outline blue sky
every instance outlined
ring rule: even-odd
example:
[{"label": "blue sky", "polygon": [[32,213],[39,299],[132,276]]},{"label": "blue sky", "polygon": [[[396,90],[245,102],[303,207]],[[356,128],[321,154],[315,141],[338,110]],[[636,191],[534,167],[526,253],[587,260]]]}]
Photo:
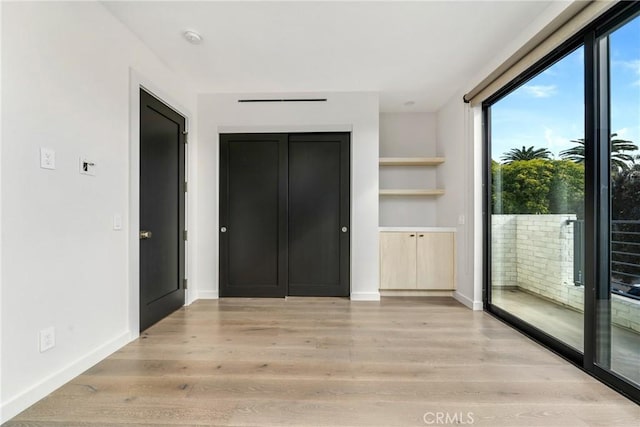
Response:
[{"label": "blue sky", "polygon": [[[582,46],[492,106],[492,158],[497,161],[506,152],[513,148],[529,147],[548,148],[556,158],[559,152],[574,145],[571,140],[584,137],[584,49]],[[612,130],[624,139],[631,140],[640,146],[640,15],[633,20],[612,33],[610,37],[611,119]]]}]

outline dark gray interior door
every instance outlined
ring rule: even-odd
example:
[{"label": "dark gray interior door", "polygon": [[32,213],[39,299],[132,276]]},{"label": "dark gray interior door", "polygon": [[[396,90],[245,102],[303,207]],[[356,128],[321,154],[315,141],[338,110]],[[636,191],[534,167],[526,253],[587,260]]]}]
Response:
[{"label": "dark gray interior door", "polygon": [[286,295],[287,274],[286,261],[287,246],[286,233],[286,185],[286,135],[279,134],[221,135],[220,144],[220,296],[281,297]]},{"label": "dark gray interior door", "polygon": [[314,296],[349,296],[350,232],[350,168],[349,134],[345,133],[303,134],[222,134],[220,138],[220,296],[279,297],[287,295]]},{"label": "dark gray interior door", "polygon": [[349,237],[350,233],[349,212],[349,134],[291,134],[289,138],[289,234],[289,295],[304,296],[349,296]]},{"label": "dark gray interior door", "polygon": [[185,167],[185,149],[184,142],[185,118],[146,92],[141,89],[140,94],[140,330],[142,331],[184,305],[184,244],[183,231],[185,227],[185,199],[184,195]]}]

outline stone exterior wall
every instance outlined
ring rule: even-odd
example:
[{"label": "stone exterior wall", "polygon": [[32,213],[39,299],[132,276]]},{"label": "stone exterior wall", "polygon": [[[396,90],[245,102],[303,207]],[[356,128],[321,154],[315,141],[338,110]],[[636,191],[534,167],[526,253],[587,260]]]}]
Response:
[{"label": "stone exterior wall", "polygon": [[568,287],[574,287],[573,280],[573,224],[567,224],[567,220],[572,220],[576,219],[575,215],[515,215],[517,226],[516,250],[517,256],[517,286],[526,290],[564,303],[568,302]]},{"label": "stone exterior wall", "polygon": [[617,295],[612,295],[612,323],[635,331],[640,333],[640,301]]},{"label": "stone exterior wall", "polygon": [[[575,215],[492,215],[492,279],[494,287],[513,287],[537,295],[579,311],[584,311],[584,287],[575,286],[573,280],[573,225],[566,221],[576,219]],[[612,322],[619,326],[640,332],[640,301],[616,295],[612,295]]]},{"label": "stone exterior wall", "polygon": [[491,232],[492,248],[492,276],[493,286],[502,287],[513,287],[517,286],[517,256],[516,252],[517,234],[517,216],[513,215],[492,215],[492,228]]}]

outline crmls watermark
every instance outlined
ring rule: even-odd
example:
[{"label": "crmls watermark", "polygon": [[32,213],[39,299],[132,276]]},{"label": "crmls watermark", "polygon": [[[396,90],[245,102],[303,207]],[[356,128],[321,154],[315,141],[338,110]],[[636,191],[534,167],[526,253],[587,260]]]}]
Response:
[{"label": "crmls watermark", "polygon": [[444,412],[441,411],[437,412],[426,412],[423,416],[423,420],[425,424],[430,425],[449,425],[453,424],[458,425],[469,425],[474,424],[474,412],[468,412],[465,413],[461,412]]}]

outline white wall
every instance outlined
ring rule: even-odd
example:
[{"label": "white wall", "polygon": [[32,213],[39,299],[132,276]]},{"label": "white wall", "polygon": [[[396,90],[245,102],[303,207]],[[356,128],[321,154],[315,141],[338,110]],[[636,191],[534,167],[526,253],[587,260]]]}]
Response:
[{"label": "white wall", "polygon": [[[129,252],[128,233],[129,189],[130,67],[194,113],[197,100],[154,55],[100,4],[84,2],[14,3],[2,2],[2,156],[1,160],[2,294],[2,354],[1,377],[2,421],[8,419],[127,342],[137,331],[129,331]],[[56,327],[56,347],[44,353],[38,351],[38,331],[49,326]],[[39,147],[47,147],[56,150],[56,170],[39,169]],[[78,174],[78,158],[84,154],[97,163],[97,176],[91,177]],[[124,222],[122,231],[112,231],[113,214],[121,214]]]},{"label": "white wall", "polygon": [[482,224],[482,184],[483,152],[481,107],[472,108],[463,102],[462,97],[465,92],[469,91],[561,13],[570,6],[571,2],[551,2],[549,7],[518,34],[510,38],[504,49],[486,60],[486,64],[473,79],[461,83],[456,93],[437,111],[437,154],[446,157],[446,163],[439,167],[437,173],[438,185],[446,188],[446,193],[437,200],[437,226],[457,226],[457,272],[458,288],[454,295],[458,300],[473,309],[482,310],[483,245]]},{"label": "white wall", "polygon": [[[2,246],[1,237],[0,238],[0,424],[5,420],[2,416],[3,411],[2,408],[2,368],[2,352],[3,348],[2,343],[3,318],[2,309],[3,304],[2,267]],[[0,237],[2,234],[2,190],[1,192],[2,184],[2,173],[1,173],[3,137],[2,114],[2,107],[3,101],[0,100]],[[3,68],[2,63],[2,46],[0,45],[0,95],[2,92],[2,72]],[[3,8],[0,3],[0,43],[1,43],[2,30],[3,26]]]},{"label": "white wall", "polygon": [[203,94],[198,97],[199,130],[198,183],[200,190],[198,210],[199,239],[197,252],[199,269],[197,278],[199,295],[218,298],[218,177],[219,133],[230,132],[278,132],[352,130],[351,146],[352,156],[351,173],[352,177],[351,192],[352,203],[351,222],[351,298],[357,300],[379,300],[378,283],[378,159],[379,148],[378,133],[379,110],[377,93],[330,93],[325,94],[268,94],[272,98],[309,96],[328,98],[327,103],[237,103],[238,98],[258,98],[262,95],[248,94]]},{"label": "white wall", "polygon": [[[431,157],[436,155],[436,113],[381,113],[380,118],[380,157]],[[437,198],[429,197],[394,196],[380,198],[380,226],[432,226],[436,225]],[[436,167],[414,166],[410,167],[394,166],[385,166],[380,168],[380,188],[415,189],[436,188]]]},{"label": "white wall", "polygon": [[474,262],[476,253],[474,245],[474,233],[477,229],[474,225],[475,212],[474,187],[477,181],[474,172],[474,157],[476,151],[469,133],[472,128],[468,107],[463,104],[460,97],[451,101],[437,113],[437,138],[438,142],[437,155],[445,157],[445,163],[437,168],[437,186],[446,190],[444,195],[438,199],[437,212],[437,226],[456,227],[457,269],[457,289],[454,296],[466,305],[475,309],[482,309],[481,295],[476,295],[474,285],[476,272]]}]

